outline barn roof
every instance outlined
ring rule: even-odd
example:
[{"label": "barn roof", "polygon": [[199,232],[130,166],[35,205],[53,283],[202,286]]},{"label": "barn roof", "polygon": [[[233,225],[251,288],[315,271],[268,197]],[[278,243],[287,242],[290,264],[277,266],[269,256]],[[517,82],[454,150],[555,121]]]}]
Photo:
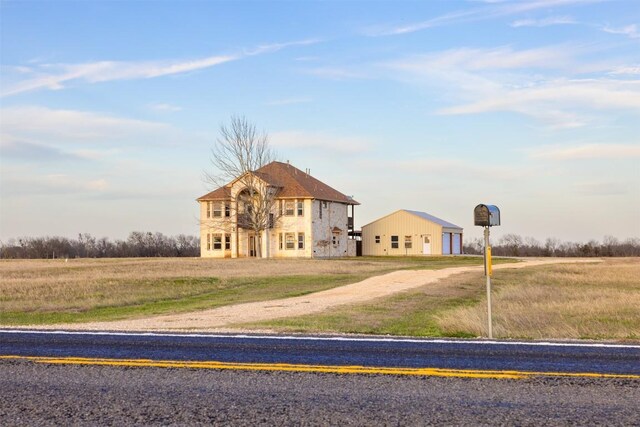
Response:
[{"label": "barn roof", "polygon": [[447,228],[456,228],[462,230],[462,228],[454,224],[447,221],[441,219],[425,212],[408,210],[404,210],[404,211],[435,223]]}]

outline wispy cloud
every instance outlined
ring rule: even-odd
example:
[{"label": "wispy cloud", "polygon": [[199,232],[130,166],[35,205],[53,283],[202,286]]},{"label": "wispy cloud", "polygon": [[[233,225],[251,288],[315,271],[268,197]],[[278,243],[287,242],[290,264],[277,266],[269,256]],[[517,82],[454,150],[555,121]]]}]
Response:
[{"label": "wispy cloud", "polygon": [[407,34],[435,27],[460,23],[478,21],[503,17],[545,8],[559,7],[567,5],[583,3],[592,3],[600,0],[528,0],[530,1],[508,2],[486,2],[484,6],[469,9],[461,10],[418,22],[406,25],[392,27],[372,29],[365,32],[372,36],[386,36]]},{"label": "wispy cloud", "polygon": [[619,34],[628,36],[630,38],[635,39],[640,38],[640,34],[636,24],[630,25],[618,28],[607,26],[602,27],[602,31],[613,34]]},{"label": "wispy cloud", "polygon": [[125,118],[92,112],[72,110],[59,110],[36,106],[24,106],[20,107],[8,107],[0,110],[0,122],[3,132],[20,139],[44,141],[49,140],[86,143],[99,141],[113,143],[121,139],[132,139],[165,136],[174,133],[171,127],[163,123]]},{"label": "wispy cloud", "polygon": [[578,23],[571,17],[567,16],[552,16],[547,18],[537,19],[525,19],[517,20],[511,23],[510,26],[515,28],[522,27],[544,27],[556,25],[563,25],[574,24]]},{"label": "wispy cloud", "polygon": [[150,104],[149,106],[152,110],[164,112],[173,112],[180,111],[184,108],[166,103],[156,103],[154,104]]},{"label": "wispy cloud", "polygon": [[367,78],[367,75],[365,73],[352,70],[346,68],[334,67],[321,67],[308,70],[307,69],[307,73],[315,76],[337,80],[352,79],[356,79]]},{"label": "wispy cloud", "polygon": [[217,55],[194,59],[184,60],[144,61],[131,62],[117,61],[102,61],[74,64],[40,64],[32,68],[33,77],[17,82],[3,91],[2,96],[8,96],[41,89],[58,90],[73,82],[80,82],[95,83],[120,80],[147,79],[180,74],[206,69],[226,63],[242,59],[251,56],[275,52],[288,47],[309,45],[320,42],[315,39],[306,40],[275,44],[268,44],[249,49],[241,53],[226,55]]},{"label": "wispy cloud", "polygon": [[557,161],[587,159],[621,159],[640,158],[640,140],[637,144],[587,144],[569,147],[555,146],[540,147],[530,151],[529,156],[535,159],[555,160]]},{"label": "wispy cloud", "polygon": [[[584,126],[593,120],[592,114],[597,110],[622,110],[634,113],[640,112],[640,81],[633,79],[615,78],[614,73],[633,73],[633,67],[617,67],[603,62],[585,63],[578,58],[589,49],[580,46],[559,45],[534,49],[516,50],[510,47],[501,47],[490,49],[477,49],[463,48],[401,59],[383,65],[394,71],[402,71],[393,77],[436,88],[440,91],[443,85],[450,86],[448,101],[455,105],[438,109],[438,113],[450,115],[461,114],[474,114],[499,111],[515,112],[533,117],[552,128],[570,128]],[[589,78],[582,77],[581,73],[589,73]],[[593,74],[598,71],[602,74],[596,78]]]}]

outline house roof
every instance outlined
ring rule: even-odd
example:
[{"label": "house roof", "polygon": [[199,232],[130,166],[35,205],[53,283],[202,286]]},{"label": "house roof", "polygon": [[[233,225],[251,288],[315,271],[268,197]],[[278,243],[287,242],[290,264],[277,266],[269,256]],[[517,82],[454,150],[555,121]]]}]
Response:
[{"label": "house roof", "polygon": [[197,199],[198,201],[211,200],[226,200],[230,199],[230,187],[224,186],[204,195]]},{"label": "house roof", "polygon": [[378,221],[382,219],[396,214],[400,212],[405,212],[419,217],[437,224],[445,228],[456,229],[463,230],[463,228],[456,225],[447,221],[441,219],[425,212],[401,209],[363,226],[363,228]]},{"label": "house roof", "polygon": [[[358,205],[358,202],[331,187],[308,174],[287,163],[277,162],[274,161],[253,172],[258,177],[266,182],[270,185],[281,188],[277,196],[279,198],[312,198],[322,200],[331,201],[354,205]],[[225,186],[203,196],[196,200],[214,200],[218,199],[229,198],[229,187]]]}]

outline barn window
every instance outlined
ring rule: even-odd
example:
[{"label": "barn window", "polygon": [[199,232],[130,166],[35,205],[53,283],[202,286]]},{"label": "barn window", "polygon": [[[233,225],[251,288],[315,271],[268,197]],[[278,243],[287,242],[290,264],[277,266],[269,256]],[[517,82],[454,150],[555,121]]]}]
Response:
[{"label": "barn window", "polygon": [[377,235],[375,237],[375,243],[378,244],[380,243],[380,237],[381,236]]},{"label": "barn window", "polygon": [[391,247],[392,249],[396,249],[399,248],[399,236],[395,235],[397,236],[391,236]]}]

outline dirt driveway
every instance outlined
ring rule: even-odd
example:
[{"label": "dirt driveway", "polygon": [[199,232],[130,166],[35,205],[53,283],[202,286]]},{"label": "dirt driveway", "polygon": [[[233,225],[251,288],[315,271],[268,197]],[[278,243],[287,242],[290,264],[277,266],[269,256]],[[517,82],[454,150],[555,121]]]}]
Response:
[{"label": "dirt driveway", "polygon": [[[286,317],[317,313],[336,306],[360,303],[431,284],[458,273],[483,270],[481,265],[471,267],[460,267],[437,270],[401,270],[369,278],[359,282],[302,296],[275,300],[247,303],[194,312],[119,321],[50,325],[45,329],[90,330],[137,331],[192,331],[211,332],[232,330],[235,324],[249,322],[256,322]],[[493,269],[521,268],[540,265],[559,263],[592,262],[596,260],[572,259],[543,259],[525,260],[519,263],[494,265]]]}]

